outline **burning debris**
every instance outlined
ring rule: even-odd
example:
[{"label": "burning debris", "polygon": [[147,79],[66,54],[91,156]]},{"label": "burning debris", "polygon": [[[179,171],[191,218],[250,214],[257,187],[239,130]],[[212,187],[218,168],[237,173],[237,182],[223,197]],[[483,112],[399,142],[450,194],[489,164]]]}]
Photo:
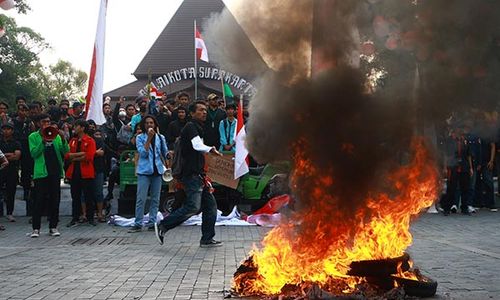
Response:
[{"label": "burning debris", "polygon": [[[274,70],[271,74],[261,74],[257,95],[251,100],[247,144],[252,156],[261,162],[292,160],[294,169],[291,179],[292,192],[296,201],[295,210],[263,239],[261,248],[255,249],[235,274],[233,287],[236,294],[305,299],[401,299],[406,294],[421,296],[412,287],[425,294],[435,292],[437,283],[423,276],[411,266],[405,252],[412,242],[410,223],[422,210],[432,205],[439,195],[440,177],[436,167],[435,150],[424,133],[455,112],[484,112],[494,108],[500,87],[497,81],[500,71],[498,54],[500,19],[494,15],[500,8],[500,3],[486,0],[471,1],[459,0],[452,5],[448,1],[362,0],[273,1],[257,0],[251,3],[256,7],[236,16],[251,37],[258,31],[257,46]],[[211,40],[226,45],[237,45],[230,28],[224,25],[226,14],[212,17],[205,34]],[[253,65],[236,51],[230,55],[218,55],[218,64],[237,70],[240,63],[245,72]],[[381,74],[375,79],[382,88],[370,89],[367,79],[374,70]],[[389,269],[357,267],[383,263]],[[365,273],[370,269],[377,269],[383,273]],[[400,265],[389,264],[400,260]]]}]

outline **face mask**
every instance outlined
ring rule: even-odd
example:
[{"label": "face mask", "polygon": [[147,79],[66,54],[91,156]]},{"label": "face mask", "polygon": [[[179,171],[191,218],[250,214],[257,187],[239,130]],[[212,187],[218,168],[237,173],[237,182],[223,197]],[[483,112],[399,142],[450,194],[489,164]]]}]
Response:
[{"label": "face mask", "polygon": [[121,118],[125,118],[126,116],[126,112],[124,111],[120,111],[119,114],[120,119]]}]

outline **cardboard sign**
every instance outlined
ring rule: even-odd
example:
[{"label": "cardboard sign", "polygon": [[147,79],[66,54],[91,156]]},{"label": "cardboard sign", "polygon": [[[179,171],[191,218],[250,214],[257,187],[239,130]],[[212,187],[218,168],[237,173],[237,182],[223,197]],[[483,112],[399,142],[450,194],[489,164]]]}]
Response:
[{"label": "cardboard sign", "polygon": [[222,185],[235,189],[237,188],[240,179],[234,180],[234,154],[224,154],[222,157],[210,154],[206,154],[205,157],[208,168],[207,175],[215,182]]}]

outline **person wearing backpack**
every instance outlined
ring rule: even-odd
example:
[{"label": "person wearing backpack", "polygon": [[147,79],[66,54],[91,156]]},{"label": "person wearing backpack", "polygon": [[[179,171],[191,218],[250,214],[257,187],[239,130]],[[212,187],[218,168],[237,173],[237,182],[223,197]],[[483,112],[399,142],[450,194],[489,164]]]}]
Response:
[{"label": "person wearing backpack", "polygon": [[153,224],[155,224],[159,206],[162,181],[162,176],[166,170],[165,162],[168,158],[168,150],[165,137],[158,132],[159,128],[157,120],[152,115],[145,115],[139,124],[142,133],[136,137],[136,145],[138,156],[136,167],[137,175],[137,191],[134,226],[128,232],[133,233],[142,231],[145,203],[149,192],[151,200],[149,214],[149,222],[147,226],[151,231],[153,228]]},{"label": "person wearing backpack", "polygon": [[158,224],[155,223],[155,234],[160,244],[163,244],[164,236],[167,231],[176,227],[192,216],[198,213],[201,208],[202,214],[202,219],[200,247],[215,247],[222,246],[222,242],[214,240],[215,232],[215,225],[217,214],[217,206],[215,198],[212,194],[210,181],[205,172],[205,153],[211,153],[217,155],[221,155],[216,148],[205,145],[203,141],[204,135],[203,124],[207,118],[207,108],[205,103],[200,100],[190,105],[189,110],[193,121],[187,123],[181,132],[179,141],[180,149],[176,149],[180,153],[180,172],[177,171],[176,158],[179,154],[174,152],[174,163],[172,167],[172,173],[179,178],[183,186],[187,196],[181,208],[174,211]]}]

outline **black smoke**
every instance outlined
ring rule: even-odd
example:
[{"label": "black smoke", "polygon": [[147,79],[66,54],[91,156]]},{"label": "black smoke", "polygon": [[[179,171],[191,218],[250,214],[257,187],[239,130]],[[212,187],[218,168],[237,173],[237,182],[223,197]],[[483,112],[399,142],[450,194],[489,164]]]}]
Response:
[{"label": "black smoke", "polygon": [[[432,132],[453,115],[456,126],[467,119],[473,119],[477,129],[482,128],[491,135],[497,127],[491,119],[487,125],[485,114],[497,108],[500,87],[496,80],[499,74],[500,19],[495,16],[500,6],[496,1],[441,0],[425,1],[385,0],[319,1],[262,1],[242,2],[242,10],[235,9],[237,18],[272,68],[267,74],[258,74],[257,85],[258,92],[250,102],[250,118],[247,125],[247,145],[252,155],[260,162],[268,162],[291,159],[295,152],[303,150],[315,167],[331,172],[335,182],[326,192],[341,200],[335,207],[359,207],[370,192],[386,189],[385,174],[408,161],[412,136],[423,135],[429,127]],[[236,45],[214,55],[218,64],[235,72],[248,72],[253,64],[243,56],[237,46],[241,37],[225,22],[233,15],[227,11],[209,20],[205,27],[205,36],[219,45]],[[388,72],[375,91],[368,88],[367,75],[372,68],[384,69]],[[377,54],[373,61],[362,60],[358,63],[359,45],[367,41],[373,42]],[[302,192],[301,203],[314,202]],[[375,20],[384,20],[383,26],[377,28]],[[217,47],[211,46],[211,53],[218,52]],[[295,188],[307,190],[307,185]],[[437,134],[429,137],[435,140]]]}]

